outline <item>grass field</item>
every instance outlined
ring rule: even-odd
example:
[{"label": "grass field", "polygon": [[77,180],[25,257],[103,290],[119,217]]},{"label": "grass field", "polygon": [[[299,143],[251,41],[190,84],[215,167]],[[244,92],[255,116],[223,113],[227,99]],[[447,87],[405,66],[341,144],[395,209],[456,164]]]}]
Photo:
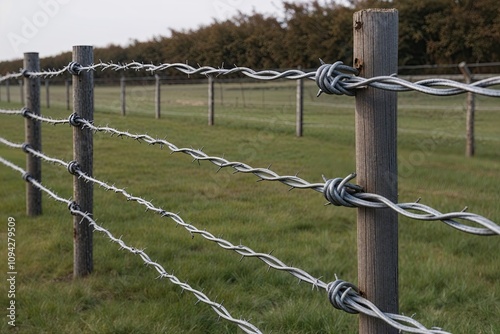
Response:
[{"label": "grass field", "polygon": [[[154,268],[145,266],[139,257],[120,249],[97,232],[94,237],[94,273],[85,279],[72,280],[72,218],[66,206],[43,196],[43,215],[32,219],[25,214],[25,183],[18,173],[0,164],[0,254],[3,282],[7,279],[7,217],[16,219],[16,328],[7,325],[7,284],[0,284],[0,303],[2,311],[1,333],[240,333],[236,325],[219,319],[214,311],[187,292],[165,280],[158,280]],[[325,198],[311,190],[292,190],[279,183],[255,182],[257,177],[218,168],[208,162],[192,163],[188,156],[129,140],[96,133],[94,137],[94,176],[179,215],[187,222],[235,244],[243,244],[258,252],[268,253],[329,283],[338,277],[356,284],[356,209],[324,206]],[[120,116],[119,90],[115,87],[95,87],[95,123],[166,139],[180,147],[202,148],[209,155],[224,156],[227,160],[244,162],[254,167],[269,167],[281,175],[297,174],[310,182],[322,182],[322,177],[344,177],[355,170],[353,98],[321,95],[318,99],[313,83],[306,83],[304,138],[295,137],[295,87],[290,83],[216,84],[215,127],[207,126],[207,85],[163,85],[161,120],[154,119],[154,91],[152,86],[127,87],[127,117]],[[194,237],[172,220],[144,211],[144,207],[96,187],[93,212],[97,222],[132,247],[142,248],[168,271],[226,307],[235,318],[245,318],[265,333],[357,333],[357,316],[332,308],[325,292],[316,290],[286,273],[272,270],[255,258],[243,259],[198,236]],[[465,95],[450,97],[432,97],[416,93],[400,93],[398,114],[399,202],[409,202],[421,197],[421,202],[443,212],[460,211],[465,207],[498,223],[500,219],[500,100],[477,96],[476,137],[476,158],[465,159]],[[428,327],[437,326],[454,333],[500,333],[500,245],[498,237],[482,237],[461,233],[439,222],[422,222],[399,217],[400,312],[412,316]],[[71,127],[42,125],[44,154],[72,161]],[[43,184],[65,198],[72,196],[72,176],[62,167],[43,163]],[[24,122],[21,117],[0,115],[0,136],[19,143],[24,140]],[[67,118],[63,87],[53,86],[50,109],[42,108],[42,113],[53,118]],[[0,155],[24,168],[25,153],[0,145]],[[20,109],[19,102],[6,103],[4,89],[0,109]],[[11,101],[20,101],[13,88]]]}]

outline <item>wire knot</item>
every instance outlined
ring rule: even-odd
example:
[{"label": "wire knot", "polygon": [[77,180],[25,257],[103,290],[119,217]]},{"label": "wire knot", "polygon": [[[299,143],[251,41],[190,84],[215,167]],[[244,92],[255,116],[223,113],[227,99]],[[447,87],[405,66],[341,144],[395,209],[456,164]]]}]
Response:
[{"label": "wire knot", "polygon": [[28,143],[23,143],[22,146],[22,150],[26,153],[31,153],[27,150],[29,149],[33,149],[33,147]]},{"label": "wire knot", "polygon": [[23,180],[27,182],[32,182],[30,181],[34,178],[27,172],[25,172],[22,176]]},{"label": "wire knot", "polygon": [[80,74],[82,66],[79,63],[75,62],[70,62],[68,65],[68,72],[73,75],[77,76]]},{"label": "wire knot", "polygon": [[74,113],[73,113],[69,116],[69,120],[68,118],[70,125],[71,125],[75,127],[81,127],[82,125],[81,121],[80,123],[81,118],[78,114]]},{"label": "wire knot", "polygon": [[354,207],[356,205],[351,204],[346,197],[355,193],[362,192],[363,190],[361,186],[353,184],[346,183],[357,176],[353,173],[344,178],[338,178],[326,180],[323,190],[324,197],[328,200],[328,202],[337,206]]},{"label": "wire knot", "polygon": [[79,205],[74,201],[73,201],[68,204],[68,208],[70,211],[72,215],[77,215],[76,211],[80,211],[81,209]]},{"label": "wire knot", "polygon": [[339,279],[336,279],[335,281],[328,284],[327,287],[328,297],[332,305],[336,308],[344,311],[348,313],[355,314],[359,312],[346,304],[346,298],[359,296],[359,291],[357,287],[353,284]]},{"label": "wire knot", "polygon": [[69,173],[73,175],[77,175],[79,170],[80,171],[81,171],[80,164],[76,161],[72,161],[68,163],[67,169]]},{"label": "wire knot", "polygon": [[325,64],[320,60],[322,64],[318,69],[316,73],[315,80],[318,87],[320,88],[317,96],[324,92],[328,94],[344,95],[353,96],[354,92],[349,90],[344,87],[344,83],[359,73],[355,68],[345,65],[340,61],[338,61],[333,64]]},{"label": "wire knot", "polygon": [[25,118],[30,118],[30,114],[29,116],[30,110],[28,108],[24,107],[21,110],[21,115]]},{"label": "wire knot", "polygon": [[30,74],[27,69],[22,69],[21,71],[21,75],[25,78],[30,78]]}]

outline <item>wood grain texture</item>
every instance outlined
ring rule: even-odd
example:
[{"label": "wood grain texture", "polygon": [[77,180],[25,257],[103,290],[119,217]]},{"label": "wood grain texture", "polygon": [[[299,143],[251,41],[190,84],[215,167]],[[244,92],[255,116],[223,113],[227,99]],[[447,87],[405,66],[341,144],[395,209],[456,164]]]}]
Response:
[{"label": "wood grain texture", "polygon": [[[397,93],[380,90],[368,87],[356,91],[356,157],[357,183],[363,187],[364,191],[385,196],[396,203],[397,196]],[[396,213],[388,209],[359,208],[357,222],[358,234],[358,283],[361,294],[385,312],[398,313],[398,218]],[[354,66],[360,70],[360,76],[367,78],[382,75],[390,75],[397,72],[398,26],[398,12],[393,9],[369,9],[354,13],[353,20],[354,42]],[[399,332],[382,321],[360,314],[359,334],[397,333]]]},{"label": "wood grain texture", "polygon": [[[82,277],[91,273],[93,269],[93,230],[87,221],[76,215],[73,220],[74,234],[74,266],[73,277]],[[83,71],[77,76],[73,76],[73,104],[74,112],[81,117],[92,122],[94,112],[93,71]],[[80,165],[81,170],[89,176],[93,176],[93,132],[88,129],[83,129],[75,127],[73,130],[73,157]],[[74,201],[79,205],[82,212],[93,213],[93,184],[83,180],[74,175],[73,184],[74,189],[73,194]],[[83,66],[88,66],[93,64],[93,48],[90,46],[73,46],[73,60]]]}]

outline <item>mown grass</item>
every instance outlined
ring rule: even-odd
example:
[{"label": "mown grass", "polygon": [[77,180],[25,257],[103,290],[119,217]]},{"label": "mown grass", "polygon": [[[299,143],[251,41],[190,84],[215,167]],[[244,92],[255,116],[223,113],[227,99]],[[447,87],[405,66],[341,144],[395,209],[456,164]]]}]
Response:
[{"label": "mown grass", "polygon": [[[290,190],[280,183],[256,182],[257,177],[218,168],[208,162],[192,163],[190,157],[134,141],[95,134],[94,176],[146,199],[168,211],[177,212],[185,221],[234,243],[273,255],[328,282],[338,277],[356,283],[356,209],[327,206],[321,194],[308,190]],[[17,314],[16,327],[11,329],[3,315],[1,332],[38,333],[239,333],[238,327],[219,318],[208,305],[197,303],[194,296],[167,281],[157,279],[155,268],[144,266],[139,257],[121,250],[97,232],[94,238],[94,273],[85,279],[72,280],[72,217],[65,206],[43,196],[43,216],[32,218],[25,216],[24,197],[25,184],[17,172],[0,166],[1,258],[6,259],[6,226],[9,215],[16,219]],[[355,170],[353,98],[324,96],[312,99],[316,88],[307,83],[304,138],[294,137],[294,87],[291,83],[267,84],[229,84],[216,86],[216,126],[206,126],[206,86],[163,86],[161,120],[154,120],[153,90],[151,86],[129,87],[127,117],[119,116],[118,89],[111,87],[96,87],[95,123],[167,139],[180,147],[204,148],[204,152],[259,167],[269,167],[281,175],[298,175],[311,182],[322,182],[321,176],[342,178]],[[151,258],[164,266],[166,270],[225,306],[235,318],[245,318],[265,332],[278,333],[357,333],[357,316],[333,309],[324,291],[316,290],[288,274],[271,270],[256,258],[243,259],[198,236],[193,237],[169,218],[162,218],[116,194],[95,187],[94,215],[98,222],[133,247],[144,248]],[[422,196],[422,202],[443,212],[458,211],[468,206],[469,210],[500,223],[500,197],[498,190],[500,171],[500,116],[497,99],[479,97],[476,124],[477,156],[471,159],[464,158],[464,97],[435,98],[416,93],[401,93],[399,99],[399,201],[410,202]],[[438,326],[454,333],[496,333],[500,331],[500,246],[496,237],[481,237],[461,233],[439,222],[419,222],[400,217],[400,312],[414,317],[427,326]],[[72,160],[71,127],[43,125],[43,152],[67,161]],[[72,178],[64,168],[43,163],[43,183],[63,197],[72,197]],[[21,143],[24,139],[23,120],[18,116],[0,116],[1,136]],[[62,88],[55,87],[50,109],[43,109],[44,116],[67,118]],[[23,167],[25,156],[21,151],[0,146],[0,155]],[[0,305],[8,305],[6,285],[1,284]],[[18,108],[20,104],[0,102],[1,108]]]}]

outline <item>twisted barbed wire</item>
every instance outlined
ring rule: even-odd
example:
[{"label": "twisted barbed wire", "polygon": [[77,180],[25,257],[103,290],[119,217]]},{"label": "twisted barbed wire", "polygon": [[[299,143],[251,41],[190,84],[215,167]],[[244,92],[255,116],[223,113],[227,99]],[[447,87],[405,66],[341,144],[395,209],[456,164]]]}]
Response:
[{"label": "twisted barbed wire", "polygon": [[[254,168],[242,162],[230,161],[222,157],[210,156],[200,149],[186,148],[179,148],[174,144],[164,139],[156,139],[146,134],[133,134],[107,126],[102,127],[93,125],[91,121],[86,120],[74,113],[70,115],[69,120],[52,120],[42,116],[35,115],[28,110],[24,110],[22,116],[54,124],[66,123],[96,132],[108,133],[113,136],[130,138],[139,142],[143,141],[151,145],[158,144],[161,148],[166,145],[172,153],[183,153],[193,157],[194,161],[201,161],[206,160],[219,167],[219,170],[226,167],[232,168],[235,172],[250,173],[258,177],[260,181],[277,181],[292,187],[289,189],[312,189],[323,194],[330,204],[349,207],[389,208],[408,218],[425,221],[441,221],[451,227],[463,232],[483,236],[500,235],[500,226],[487,218],[474,213],[465,212],[467,208],[459,212],[452,212],[444,214],[435,209],[423,204],[419,203],[420,199],[411,203],[395,203],[380,195],[364,192],[361,186],[347,183],[357,175],[353,173],[344,178],[337,178],[328,180],[324,178],[325,183],[311,183],[295,175],[282,176],[268,168]],[[484,227],[475,227],[458,222],[457,219],[468,221]],[[416,211],[421,213],[411,212]]]},{"label": "twisted barbed wire", "polygon": [[[128,200],[135,201],[146,206],[148,210],[155,211],[174,220],[177,224],[185,227],[191,234],[198,233],[208,240],[215,242],[224,249],[232,250],[245,257],[256,257],[274,269],[286,271],[299,278],[299,282],[304,281],[312,284],[313,288],[321,288],[325,290],[331,303],[335,308],[350,313],[360,313],[380,319],[395,328],[403,332],[422,334],[451,334],[437,327],[427,328],[413,318],[402,315],[382,312],[378,307],[360,295],[357,286],[339,279],[327,284],[321,280],[312,276],[301,269],[287,266],[281,261],[270,254],[258,253],[243,245],[236,246],[225,240],[216,237],[208,232],[199,230],[195,227],[184,222],[178,215],[153,206],[152,203],[141,198],[130,195],[124,189],[120,189],[88,176],[79,169],[78,163],[74,162],[67,163],[58,159],[48,157],[42,153],[31,149],[29,145],[23,144],[14,144],[15,148],[22,145],[24,150],[46,161],[63,165],[72,173],[104,188],[124,195]],[[43,186],[35,180],[20,167],[0,157],[0,162],[20,172],[25,180],[41,190],[46,192],[55,199],[67,204],[72,214],[76,214],[87,220],[94,229],[105,234],[113,241],[119,244],[122,248],[140,256],[146,264],[153,265],[160,274],[160,278],[168,278],[171,282],[193,293],[201,301],[211,306],[217,314],[223,318],[236,324],[247,333],[261,333],[257,328],[243,320],[232,318],[223,306],[210,300],[201,292],[192,288],[186,283],[182,283],[173,275],[166,273],[165,269],[156,262],[151,261],[148,255],[142,250],[127,246],[120,238],[113,237],[111,233],[102,227],[96,224],[89,214],[81,212],[75,202],[61,198]]]},{"label": "twisted barbed wire", "polygon": [[[484,217],[474,213],[465,212],[467,207],[459,212],[452,212],[444,214],[426,205],[419,203],[420,199],[415,202],[409,203],[395,203],[381,195],[363,192],[362,186],[347,183],[357,176],[353,173],[344,178],[338,178],[326,180],[323,189],[323,193],[326,199],[332,204],[338,206],[353,207],[376,208],[389,208],[402,215],[412,219],[426,221],[441,221],[449,226],[466,233],[485,236],[494,235],[500,235],[500,226],[488,219]],[[456,219],[464,220],[475,223],[485,227],[483,228],[475,227],[459,223]],[[409,210],[417,211],[422,213],[416,213]]]},{"label": "twisted barbed wire", "polygon": [[[312,189],[323,194],[329,203],[337,206],[379,208],[389,208],[408,218],[425,221],[441,221],[451,227],[463,232],[483,236],[500,235],[500,226],[487,218],[474,213],[465,212],[467,208],[459,212],[452,212],[444,214],[435,209],[423,204],[419,203],[420,199],[411,203],[395,203],[382,196],[364,192],[362,187],[348,183],[357,175],[353,173],[344,178],[324,179],[325,183],[311,183],[295,175],[282,176],[268,168],[254,168],[242,162],[229,161],[222,157],[210,156],[201,150],[190,148],[179,148],[174,144],[164,139],[156,139],[146,134],[132,134],[126,131],[121,131],[108,126],[99,127],[73,113],[68,120],[53,120],[40,116],[34,115],[36,119],[54,124],[69,123],[74,126],[88,129],[95,132],[109,133],[113,136],[130,138],[139,142],[143,141],[151,145],[167,146],[172,153],[183,153],[192,157],[196,161],[206,160],[219,167],[219,170],[226,167],[232,168],[235,172],[250,173],[258,177],[260,181],[277,181],[292,187],[289,189]],[[457,219],[468,221],[484,227],[475,227],[458,222]],[[32,112],[24,111],[23,116],[32,117]],[[411,211],[421,212],[416,213]]]},{"label": "twisted barbed wire", "polygon": [[[136,255],[139,255],[145,264],[153,266],[157,270],[160,275],[158,278],[168,278],[172,283],[181,287],[182,291],[186,290],[194,294],[198,300],[208,305],[222,318],[236,324],[246,333],[262,333],[259,329],[246,320],[233,318],[227,309],[221,304],[210,300],[204,293],[193,288],[187,283],[181,281],[175,276],[167,272],[162,265],[152,260],[143,250],[128,246],[121,238],[117,238],[108,230],[97,224],[90,214],[80,211],[78,204],[70,200],[61,197],[43,185],[32,177],[23,169],[0,156],[0,162],[9,167],[17,171],[23,175],[23,179],[31,184],[36,188],[44,192],[55,200],[66,204],[73,215],[77,215],[88,221],[89,225],[93,227],[94,231],[100,232],[104,234],[112,241],[120,245],[120,249],[124,249]],[[58,161],[58,159],[46,159],[52,162]]]},{"label": "twisted barbed wire", "polygon": [[4,82],[5,81],[13,79],[17,79],[23,76],[23,74],[22,70],[19,72],[13,73],[9,73],[3,76],[0,76],[0,83]]},{"label": "twisted barbed wire", "polygon": [[63,124],[68,124],[71,122],[67,119],[54,119],[47,117],[46,117],[32,113],[29,109],[25,108],[22,108],[20,113],[23,117],[54,125]]},{"label": "twisted barbed wire", "polygon": [[[164,139],[156,139],[146,134],[132,134],[128,132],[118,130],[108,126],[102,127],[95,126],[91,122],[80,117],[74,113],[68,118],[71,125],[89,129],[95,132],[109,133],[113,136],[130,138],[139,141],[143,141],[151,145],[157,144],[161,147],[166,146],[174,153],[183,153],[191,156],[194,160],[199,161],[207,160],[221,169],[227,167],[233,168],[235,172],[250,173],[258,177],[260,181],[278,181],[293,188],[310,189],[323,193],[328,202],[337,206],[379,208],[389,208],[409,218],[426,221],[441,221],[454,228],[463,232],[478,235],[500,235],[500,226],[488,219],[480,215],[463,211],[444,214],[430,207],[417,202],[411,203],[395,203],[380,195],[363,192],[362,186],[347,183],[357,175],[351,174],[344,178],[326,179],[324,183],[311,183],[295,175],[282,176],[267,168],[255,168],[241,162],[229,161],[222,157],[210,156],[201,150],[189,148],[180,148]],[[484,227],[475,227],[460,223],[457,219],[468,221]],[[422,212],[419,214],[411,211]]]},{"label": "twisted barbed wire", "polygon": [[379,89],[398,92],[409,91],[413,90],[430,95],[445,96],[455,95],[468,92],[493,97],[500,97],[500,90],[496,89],[488,89],[484,87],[492,86],[500,84],[500,76],[493,77],[467,84],[447,79],[435,78],[412,82],[399,78],[394,74],[390,76],[380,76],[369,78],[365,78],[356,76],[355,69],[351,68],[350,73],[346,75],[342,62],[337,62],[333,64],[322,64],[318,69],[315,76],[316,83],[320,89],[318,95],[322,93],[341,95],[354,95],[355,89],[362,89],[368,86]]},{"label": "twisted barbed wire", "polygon": [[21,110],[10,110],[0,109],[0,114],[13,115],[23,115],[23,111]]},{"label": "twisted barbed wire", "polygon": [[455,95],[468,92],[493,97],[500,97],[500,90],[485,88],[500,84],[500,76],[485,79],[468,84],[446,79],[435,78],[413,82],[398,78],[395,74],[388,76],[380,76],[369,78],[357,77],[359,71],[353,67],[345,65],[340,60],[331,64],[326,64],[320,59],[321,64],[317,70],[306,72],[296,69],[282,71],[266,70],[257,71],[247,67],[237,67],[226,69],[222,67],[201,66],[195,67],[182,63],[146,64],[134,61],[127,63],[102,62],[86,66],[81,65],[75,62],[71,62],[62,69],[36,72],[29,72],[24,70],[16,74],[10,74],[0,78],[0,82],[16,77],[24,76],[29,78],[38,77],[52,77],[68,72],[73,75],[79,75],[82,71],[111,70],[115,71],[126,70],[144,70],[152,73],[172,69],[188,75],[198,75],[213,76],[228,75],[238,73],[253,79],[266,81],[282,79],[296,80],[301,79],[309,79],[314,80],[319,88],[318,96],[322,93],[354,96],[356,89],[363,89],[369,86],[378,89],[400,92],[413,90],[430,95],[445,96]]}]

